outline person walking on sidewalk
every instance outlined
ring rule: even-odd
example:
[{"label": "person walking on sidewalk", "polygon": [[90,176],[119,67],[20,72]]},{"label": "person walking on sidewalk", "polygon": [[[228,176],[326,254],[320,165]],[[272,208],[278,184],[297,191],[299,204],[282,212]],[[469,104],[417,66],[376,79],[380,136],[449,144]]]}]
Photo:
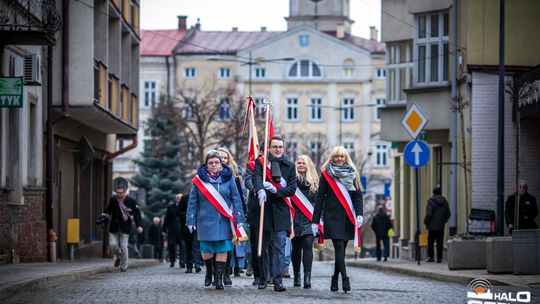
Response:
[{"label": "person walking on sidewalk", "polygon": [[134,219],[137,233],[142,233],[140,211],[137,204],[136,200],[126,194],[126,184],[122,183],[118,183],[115,187],[116,196],[111,197],[105,210],[105,214],[109,216],[110,220],[109,229],[109,247],[115,258],[114,266],[119,267],[122,272],[126,271],[128,267],[128,242],[132,224],[132,219]]},{"label": "person walking on sidewalk", "polygon": [[437,187],[433,189],[433,196],[428,201],[424,223],[426,225],[428,232],[428,257],[425,262],[434,262],[434,243],[436,240],[437,246],[437,263],[441,263],[442,259],[444,234],[444,227],[451,215],[449,205],[445,197],[442,196],[441,188]]},{"label": "person walking on sidewalk", "polygon": [[[182,221],[180,203],[182,196],[180,193],[175,196],[175,203],[168,206],[164,220],[163,228],[163,232],[167,233],[167,237],[169,256],[170,266],[171,268],[175,266],[176,256],[176,246],[179,245],[179,255],[182,256],[182,246],[181,229]],[[181,261],[178,262],[181,264]]]},{"label": "person walking on sidewalk", "polygon": [[384,251],[383,253],[384,261],[386,262],[389,255],[389,239],[388,232],[392,227],[392,225],[389,217],[386,213],[383,206],[379,205],[377,214],[374,217],[372,221],[371,227],[375,233],[376,239],[376,253],[377,261],[381,261],[381,241],[383,244]]},{"label": "person walking on sidewalk", "polygon": [[535,197],[528,193],[528,186],[525,181],[521,180],[519,183],[519,215],[518,220],[519,226],[515,227],[516,224],[515,219],[515,209],[516,193],[514,193],[507,198],[505,205],[505,215],[506,223],[508,227],[510,235],[513,229],[538,229],[538,225],[536,224],[535,219],[539,212],[537,204]]},{"label": "person walking on sidewalk", "polygon": [[163,252],[163,240],[161,220],[158,216],[153,218],[153,223],[150,225],[148,233],[148,239],[149,243],[153,245],[154,249],[154,258],[158,259],[161,263],[162,262]]},{"label": "person walking on sidewalk", "polygon": [[318,230],[318,224],[322,224],[321,219],[324,218],[324,239],[332,239],[335,252],[335,265],[330,287],[331,291],[337,291],[339,275],[341,272],[342,282],[342,288],[344,292],[351,291],[349,278],[347,275],[345,261],[345,250],[349,240],[354,240],[354,246],[358,251],[360,244],[360,233],[363,222],[363,200],[360,183],[360,177],[350,156],[346,149],[339,145],[332,150],[329,158],[323,165],[321,169],[322,176],[320,180],[311,228],[314,233]]},{"label": "person walking on sidewalk", "polygon": [[[205,156],[205,162],[198,167],[197,174],[192,180],[193,184],[190,191],[187,212],[186,224],[191,233],[195,231],[200,242],[200,250],[206,267],[205,286],[210,286],[212,282],[212,275],[216,284],[216,289],[224,290],[223,279],[228,251],[232,250],[232,241],[247,241],[247,235],[243,229],[244,219],[240,196],[230,168],[221,162],[221,156],[219,151],[212,150]],[[213,265],[213,259],[215,255],[215,269]]]}]

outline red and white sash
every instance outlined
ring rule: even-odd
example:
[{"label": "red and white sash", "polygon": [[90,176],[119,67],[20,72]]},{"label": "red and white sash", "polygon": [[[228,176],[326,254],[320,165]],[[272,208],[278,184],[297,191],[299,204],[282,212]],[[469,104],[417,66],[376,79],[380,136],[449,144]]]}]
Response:
[{"label": "red and white sash", "polygon": [[[294,216],[295,212],[294,208],[291,203],[291,201],[289,197],[282,197],[283,201],[286,203],[289,208],[290,214],[291,227],[290,228],[290,238],[292,239],[294,236]],[[266,172],[267,181],[271,183],[277,189],[282,188],[282,185],[273,181],[270,167],[268,165]],[[263,157],[259,157],[259,161],[263,164]]]},{"label": "red and white sash", "polygon": [[346,213],[349,220],[355,228],[354,240],[354,244],[355,250],[360,251],[361,249],[361,240],[360,236],[362,228],[362,225],[356,228],[356,216],[355,209],[348,191],[345,186],[338,180],[333,179],[325,170],[321,170],[322,175],[323,175],[332,189],[341,205],[345,210]]},{"label": "red and white sash", "polygon": [[219,192],[209,183],[201,180],[197,174],[192,181],[193,183],[210,203],[212,204],[219,213],[230,220],[230,224],[233,237],[232,241],[235,242],[247,241],[248,237],[246,232],[243,227],[237,227],[236,219],[233,215],[233,204],[230,208],[225,200]]},{"label": "red and white sash", "polygon": [[[312,221],[314,210],[313,206],[299,188],[297,188],[295,194],[291,198],[291,200],[295,205],[302,213],[305,216],[311,221]],[[321,222],[322,223],[318,224],[319,234],[318,240],[315,247],[321,251],[324,246],[324,237],[323,222],[321,218]]]}]

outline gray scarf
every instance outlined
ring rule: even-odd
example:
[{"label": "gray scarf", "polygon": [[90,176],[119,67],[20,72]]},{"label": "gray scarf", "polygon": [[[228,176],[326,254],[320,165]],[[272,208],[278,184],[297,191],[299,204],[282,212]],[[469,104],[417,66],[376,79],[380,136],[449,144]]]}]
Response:
[{"label": "gray scarf", "polygon": [[354,184],[354,179],[356,178],[356,174],[353,168],[348,164],[342,165],[338,165],[332,162],[330,162],[327,167],[326,170],[333,178],[337,179],[342,183],[343,183],[348,191],[353,191],[357,190]]}]

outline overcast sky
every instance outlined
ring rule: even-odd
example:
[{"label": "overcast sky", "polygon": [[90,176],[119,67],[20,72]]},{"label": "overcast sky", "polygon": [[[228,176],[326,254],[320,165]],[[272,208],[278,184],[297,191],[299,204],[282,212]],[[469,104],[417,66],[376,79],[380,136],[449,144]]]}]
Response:
[{"label": "overcast sky", "polygon": [[[257,31],[262,26],[266,26],[269,31],[286,31],[286,22],[283,18],[289,15],[289,0],[141,0],[141,29],[173,29],[177,27],[177,15],[188,15],[188,27],[196,23],[197,18],[200,18],[201,28],[205,30],[229,30],[233,27],[238,27],[240,31]],[[350,16],[355,22],[352,27],[352,34],[369,39],[369,26],[375,25],[379,31],[380,38],[380,0],[350,0],[351,9]]]}]

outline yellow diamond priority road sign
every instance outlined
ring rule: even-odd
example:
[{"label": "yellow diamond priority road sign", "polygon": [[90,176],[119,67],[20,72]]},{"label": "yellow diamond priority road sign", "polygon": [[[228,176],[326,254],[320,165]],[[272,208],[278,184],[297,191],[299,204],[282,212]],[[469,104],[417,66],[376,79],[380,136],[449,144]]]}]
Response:
[{"label": "yellow diamond priority road sign", "polygon": [[414,102],[402,120],[401,123],[406,130],[413,139],[415,140],[429,120],[427,118],[418,106]]}]

